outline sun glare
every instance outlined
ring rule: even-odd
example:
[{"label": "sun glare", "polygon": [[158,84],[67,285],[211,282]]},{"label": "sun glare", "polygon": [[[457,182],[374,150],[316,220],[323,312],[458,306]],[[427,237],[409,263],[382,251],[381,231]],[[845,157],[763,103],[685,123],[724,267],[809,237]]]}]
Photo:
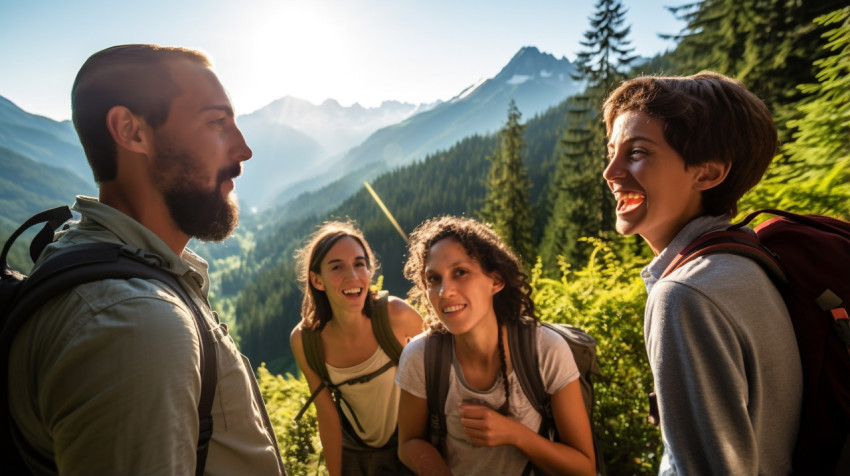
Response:
[{"label": "sun glare", "polygon": [[252,70],[259,89],[278,91],[280,96],[290,94],[314,101],[324,99],[333,88],[333,83],[339,80],[339,72],[347,69],[350,43],[345,40],[345,22],[340,21],[338,12],[314,2],[280,2],[268,7],[256,15],[257,22],[246,35],[246,44],[250,45],[246,51],[246,63],[254,65]]}]

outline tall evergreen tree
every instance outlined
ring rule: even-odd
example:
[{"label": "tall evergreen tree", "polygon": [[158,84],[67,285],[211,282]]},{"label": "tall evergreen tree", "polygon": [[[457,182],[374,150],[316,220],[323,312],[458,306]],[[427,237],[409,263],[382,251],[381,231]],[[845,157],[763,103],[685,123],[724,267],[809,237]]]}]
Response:
[{"label": "tall evergreen tree", "polygon": [[764,100],[776,117],[782,142],[790,141],[790,131],[786,123],[801,116],[795,105],[804,97],[796,85],[815,82],[816,71],[811,62],[825,57],[828,53],[820,47],[823,28],[812,21],[817,17],[847,5],[845,0],[825,0],[811,1],[789,0],[703,0],[668,9],[678,18],[687,24],[679,34],[665,36],[680,41],[673,54],[676,73],[693,74],[705,68],[740,79],[757,95]]},{"label": "tall evergreen tree", "polygon": [[598,111],[608,91],[626,76],[626,72],[635,58],[629,41],[630,25],[624,25],[627,11],[620,0],[598,0],[594,15],[590,19],[590,29],[584,33],[583,50],[577,54],[575,79],[586,83],[585,94],[574,97],[568,113],[568,124],[557,151],[558,158],[549,200],[551,211],[540,246],[540,253],[548,274],[557,271],[558,256],[562,256],[570,264],[579,265],[586,259],[589,248],[581,245],[578,238],[596,236],[601,232],[613,228],[615,203],[601,175],[605,167],[606,147],[605,129]]},{"label": "tall evergreen tree", "polygon": [[792,140],[783,144],[781,157],[777,158],[764,179],[754,191],[746,196],[741,208],[745,210],[767,206],[793,210],[804,213],[815,213],[850,218],[850,7],[846,7],[815,19],[815,23],[831,28],[824,35],[823,48],[830,55],[815,62],[818,83],[801,85],[799,89],[807,96],[796,105],[801,118],[789,122]]},{"label": "tall evergreen tree", "polygon": [[523,164],[522,153],[525,146],[523,135],[525,126],[520,123],[521,113],[512,99],[508,109],[508,120],[500,132],[501,144],[498,150],[487,158],[491,163],[487,184],[487,196],[481,215],[513,250],[518,253],[527,264],[532,262],[534,254],[531,241],[531,234],[533,219],[529,196],[531,186]]}]

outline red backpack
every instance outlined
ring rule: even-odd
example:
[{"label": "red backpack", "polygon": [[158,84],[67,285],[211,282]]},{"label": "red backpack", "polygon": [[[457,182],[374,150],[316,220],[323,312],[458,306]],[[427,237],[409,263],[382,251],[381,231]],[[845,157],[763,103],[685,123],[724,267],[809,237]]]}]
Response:
[{"label": "red backpack", "polygon": [[[681,252],[664,272],[664,276],[696,257],[713,253],[730,253],[744,256],[756,260],[770,276],[782,294],[792,321],[801,357],[804,380],[803,404],[799,431],[794,454],[794,472],[809,474],[850,474],[850,318],[847,310],[850,306],[850,223],[835,218],[813,215],[798,215],[779,210],[768,209],[755,212],[726,230],[703,235]],[[755,227],[756,237],[740,230],[762,212],[778,216]]]}]

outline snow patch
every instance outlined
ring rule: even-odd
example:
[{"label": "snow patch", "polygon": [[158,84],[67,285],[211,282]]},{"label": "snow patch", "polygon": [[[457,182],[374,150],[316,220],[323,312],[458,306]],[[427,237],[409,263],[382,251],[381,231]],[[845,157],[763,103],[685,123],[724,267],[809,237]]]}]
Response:
[{"label": "snow patch", "polygon": [[477,90],[483,83],[487,81],[487,78],[481,78],[475,83],[471,85],[465,89],[460,93],[448,102],[456,102],[464,99],[469,96]]},{"label": "snow patch", "polygon": [[521,84],[533,78],[532,76],[528,75],[522,75],[516,74],[507,81],[507,84],[516,85]]}]

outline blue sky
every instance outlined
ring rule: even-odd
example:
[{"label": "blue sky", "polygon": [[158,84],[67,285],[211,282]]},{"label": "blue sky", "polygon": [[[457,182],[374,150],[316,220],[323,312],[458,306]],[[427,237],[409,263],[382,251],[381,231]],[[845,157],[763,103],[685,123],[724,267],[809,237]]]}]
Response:
[{"label": "blue sky", "polygon": [[[448,99],[479,79],[494,76],[522,46],[536,46],[542,51],[573,60],[593,12],[595,0],[241,0],[151,0],[140,2],[118,2],[111,0],[0,0],[0,94],[29,112],[64,121],[70,117],[70,88],[77,70],[90,54],[112,45],[126,43],[151,43],[199,48],[213,57],[214,67],[239,113],[249,113],[283,96],[292,95],[318,103],[330,97],[347,106],[355,102],[370,108],[387,99],[417,103]],[[663,6],[684,4],[684,0],[624,0],[635,53],[648,56],[672,47],[672,43],[659,39],[658,33],[677,33],[683,26]]]}]

